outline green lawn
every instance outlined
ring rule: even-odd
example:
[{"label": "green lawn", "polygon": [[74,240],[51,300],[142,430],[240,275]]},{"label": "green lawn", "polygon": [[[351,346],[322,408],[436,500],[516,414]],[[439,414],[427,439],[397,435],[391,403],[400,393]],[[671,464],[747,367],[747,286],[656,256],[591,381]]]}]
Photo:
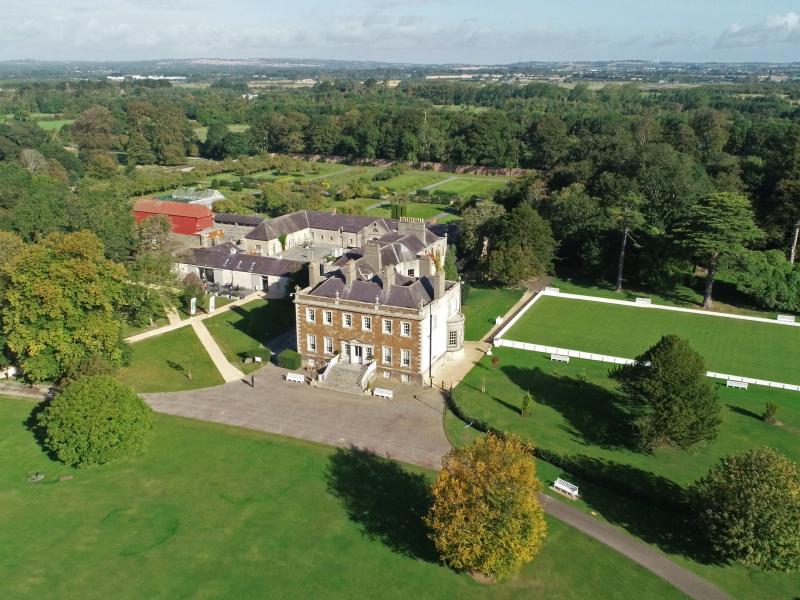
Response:
[{"label": "green lawn", "polygon": [[[200,141],[203,142],[206,140],[208,130],[208,126],[197,126],[193,128],[195,134]],[[247,124],[229,124],[228,128],[231,133],[242,133],[249,130],[250,126]]]},{"label": "green lawn", "polygon": [[244,365],[243,360],[248,352],[267,345],[273,339],[293,326],[295,314],[294,306],[289,300],[255,300],[246,304],[236,307],[218,315],[204,320],[204,324],[215,339],[230,362],[248,372],[259,368],[259,364]]},{"label": "green lawn", "polygon": [[472,286],[466,302],[462,307],[462,311],[465,316],[465,340],[472,341],[477,341],[482,339],[494,325],[496,316],[502,316],[523,296],[523,290],[515,288],[505,288]]},{"label": "green lawn", "polygon": [[[655,291],[633,287],[625,287],[622,292],[616,293],[614,284],[606,281],[590,281],[579,279],[555,277],[552,281],[551,285],[559,288],[562,292],[617,299],[633,300],[637,297],[650,297],[653,303],[663,305],[697,309],[702,309],[703,295],[701,291],[703,284],[703,278],[695,278],[696,285],[692,287],[685,285],[676,285],[671,289]],[[750,308],[724,302],[715,297],[713,311],[718,312],[754,316],[774,319],[778,313]],[[725,288],[718,282],[716,288],[717,296],[721,294],[725,297]],[[742,298],[731,298],[740,302]]]},{"label": "green lawn", "polygon": [[[486,357],[473,369],[456,389],[457,401],[470,417],[482,420],[501,430],[515,433],[579,466],[582,472],[614,479],[655,498],[682,498],[685,487],[703,475],[721,457],[761,445],[771,446],[795,461],[800,461],[800,397],[798,393],[752,386],[747,392],[719,386],[722,422],[717,439],[690,452],[660,447],[649,455],[630,448],[628,409],[607,375],[610,365],[573,359],[569,364],[552,363],[546,355],[507,348],[495,348],[494,355],[500,360],[496,367],[491,366],[490,357]],[[631,500],[614,491],[614,485],[600,486],[595,482],[543,463],[540,473],[547,481],[561,475],[580,486],[583,501],[577,504],[671,554],[680,562],[729,591],[736,598],[792,598],[800,595],[800,579],[794,575],[767,574],[739,567],[709,564],[702,552],[703,545],[691,540],[692,525],[678,521],[681,517]],[[446,421],[449,439],[457,445],[469,441],[476,433],[451,417]],[[777,416],[783,426],[768,425],[760,417],[768,400],[779,406]],[[534,396],[530,417],[520,417],[521,400],[527,390]]]},{"label": "green lawn", "polygon": [[[577,599],[683,598],[681,594],[634,563],[565,525],[549,520],[549,534],[539,556],[514,579],[490,587],[439,565],[419,523],[419,511],[424,510],[429,472],[412,471],[387,460],[240,429],[158,415],[146,454],[103,466],[74,472],[48,459],[22,425],[33,405],[23,400],[1,398],[0,409],[0,523],[5,534],[0,561],[0,596],[14,599],[63,598],[382,598],[515,598],[528,597]],[[47,476],[40,484],[27,484],[27,477],[38,470]],[[57,482],[61,475],[72,475],[73,480]]]},{"label": "green lawn", "polygon": [[74,119],[57,119],[55,120],[41,120],[37,121],[37,125],[41,128],[47,131],[55,130],[56,131],[60,130],[64,125],[70,125],[74,123]]},{"label": "green lawn", "polygon": [[385,187],[392,191],[400,193],[405,193],[412,192],[424,187],[444,180],[453,175],[441,172],[414,170],[410,170],[388,180],[374,182],[380,187]]},{"label": "green lawn", "polygon": [[[447,214],[449,218],[442,218],[441,222],[448,222],[446,221],[461,218],[452,213],[448,207],[437,204],[425,203],[408,203],[406,216],[414,218],[419,218],[427,220],[435,217],[440,214]],[[390,217],[391,213],[391,204],[387,202],[378,207],[367,210],[366,214],[372,216]],[[374,203],[380,201],[372,201]]]},{"label": "green lawn", "polygon": [[[718,439],[690,453],[669,449],[658,449],[651,454],[644,454],[631,449],[628,440],[628,411],[607,372],[613,365],[574,359],[569,364],[551,362],[547,355],[508,348],[494,348],[494,355],[500,360],[496,368],[491,367],[489,357],[485,357],[467,376],[457,388],[458,400],[471,416],[486,420],[499,429],[517,432],[535,441],[538,445],[563,455],[596,458],[630,468],[632,477],[639,471],[655,474],[683,487],[698,478],[720,457],[756,445],[770,445],[795,460],[800,461],[800,393],[753,386],[746,391],[719,386],[723,421]],[[784,422],[782,428],[766,424],[760,418],[767,400],[779,405],[778,419]],[[520,418],[519,411],[523,394],[529,390],[535,398],[531,418]],[[483,378],[486,382],[487,394],[480,393]]]},{"label": "green lawn", "polygon": [[132,345],[132,361],[130,366],[119,369],[117,373],[118,379],[138,392],[164,392],[203,388],[224,383],[221,376],[190,326],[186,326],[181,328],[137,343]]},{"label": "green lawn", "polygon": [[745,321],[713,316],[631,307],[554,297],[542,297],[506,334],[507,339],[629,358],[638,356],[665,334],[675,334],[688,340],[693,348],[704,356],[708,370],[790,383],[800,384],[800,369],[797,365],[797,358],[800,354],[800,329],[783,325]]},{"label": "green lawn", "polygon": [[[548,488],[558,476],[580,485],[581,498],[570,505],[601,520],[618,527],[667,554],[675,562],[716,584],[735,598],[742,600],[783,600],[800,597],[800,582],[795,574],[783,574],[767,573],[730,564],[718,564],[705,555],[705,542],[693,538],[694,525],[683,521],[682,517],[621,496],[543,461],[537,459],[537,472],[542,483],[546,494],[563,501],[563,497]],[[468,443],[480,434],[448,412],[444,421],[448,437],[453,444],[459,446]]]},{"label": "green lawn", "polygon": [[430,192],[441,191],[454,193],[464,198],[470,198],[474,196],[485,198],[491,197],[494,192],[505,187],[509,180],[507,179],[494,176],[490,177],[465,177],[459,176],[458,178],[433,188]]}]

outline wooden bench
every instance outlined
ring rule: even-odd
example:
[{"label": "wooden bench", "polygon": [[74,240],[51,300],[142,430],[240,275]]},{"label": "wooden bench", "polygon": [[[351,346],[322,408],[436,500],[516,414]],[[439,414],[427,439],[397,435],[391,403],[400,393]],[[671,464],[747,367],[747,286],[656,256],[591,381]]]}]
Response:
[{"label": "wooden bench", "polygon": [[379,388],[375,387],[373,391],[373,397],[379,397],[389,399],[393,399],[393,391],[388,389],[383,388]]},{"label": "wooden bench", "polygon": [[552,362],[553,361],[568,363],[570,362],[570,357],[566,355],[558,354],[551,354],[550,358]]},{"label": "wooden bench", "polygon": [[792,315],[777,315],[777,320],[778,322],[787,323],[795,323],[795,317]]},{"label": "wooden bench", "polygon": [[557,478],[553,484],[552,489],[562,493],[576,500],[579,496],[579,488],[575,485],[560,478]]},{"label": "wooden bench", "polygon": [[296,373],[287,373],[284,379],[288,382],[299,383],[306,383],[306,379],[305,375]]},{"label": "wooden bench", "polygon": [[727,388],[728,387],[748,390],[748,382],[739,381],[728,379],[726,383]]},{"label": "wooden bench", "polygon": [[642,297],[638,297],[634,300],[636,304],[641,304],[648,305],[652,304],[652,300],[649,298]]}]

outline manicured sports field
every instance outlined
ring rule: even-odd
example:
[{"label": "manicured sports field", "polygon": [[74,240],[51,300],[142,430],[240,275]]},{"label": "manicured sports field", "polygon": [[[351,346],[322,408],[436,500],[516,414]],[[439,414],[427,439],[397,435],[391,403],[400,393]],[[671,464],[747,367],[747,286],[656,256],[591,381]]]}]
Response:
[{"label": "manicured sports field", "polygon": [[[512,580],[489,586],[439,564],[418,518],[427,506],[427,484],[434,474],[410,469],[385,459],[225,426],[158,415],[145,455],[76,472],[49,459],[23,425],[34,405],[28,401],[0,397],[0,529],[3,541],[0,557],[0,597],[24,600],[47,598],[230,598],[426,598],[437,599],[522,598],[607,599],[653,598],[669,600],[684,597],[672,587],[617,553],[559,522],[549,520],[549,534],[538,557]],[[45,473],[44,481],[34,484],[26,481],[33,472]]]},{"label": "manicured sports field", "polygon": [[800,385],[800,328],[768,323],[752,322],[719,317],[599,303],[595,302],[545,296],[526,312],[504,337],[510,340],[522,341],[633,359],[659,340],[662,335],[675,334],[688,340],[693,348],[704,356],[708,370]]}]

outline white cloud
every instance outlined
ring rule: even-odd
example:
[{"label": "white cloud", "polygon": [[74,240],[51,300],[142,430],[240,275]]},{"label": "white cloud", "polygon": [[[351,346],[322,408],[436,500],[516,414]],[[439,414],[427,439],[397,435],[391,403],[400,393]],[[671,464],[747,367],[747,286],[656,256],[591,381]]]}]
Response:
[{"label": "white cloud", "polygon": [[800,44],[800,14],[793,12],[787,12],[786,14],[770,16],[758,23],[745,26],[733,24],[726,28],[715,43],[715,48],[760,47],[764,47],[776,44]]}]

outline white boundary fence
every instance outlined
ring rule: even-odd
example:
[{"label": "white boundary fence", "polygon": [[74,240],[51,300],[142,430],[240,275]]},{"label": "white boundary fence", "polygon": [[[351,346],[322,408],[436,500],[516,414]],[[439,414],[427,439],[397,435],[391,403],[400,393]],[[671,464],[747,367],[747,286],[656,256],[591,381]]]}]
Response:
[{"label": "white boundary fence", "polygon": [[[657,309],[760,322],[777,325],[799,327],[800,323],[739,315],[666,306],[633,301],[602,298],[560,292],[557,288],[548,287],[536,294],[496,335],[493,341],[494,346],[506,347],[541,353],[564,355],[569,357],[615,364],[630,364],[636,361],[632,359],[612,356],[538,344],[505,339],[505,335],[528,310],[543,296],[556,296],[566,298],[648,309]],[[800,392],[800,385],[791,384],[716,372],[708,371],[707,376],[716,379],[737,381],[755,385]]]}]

